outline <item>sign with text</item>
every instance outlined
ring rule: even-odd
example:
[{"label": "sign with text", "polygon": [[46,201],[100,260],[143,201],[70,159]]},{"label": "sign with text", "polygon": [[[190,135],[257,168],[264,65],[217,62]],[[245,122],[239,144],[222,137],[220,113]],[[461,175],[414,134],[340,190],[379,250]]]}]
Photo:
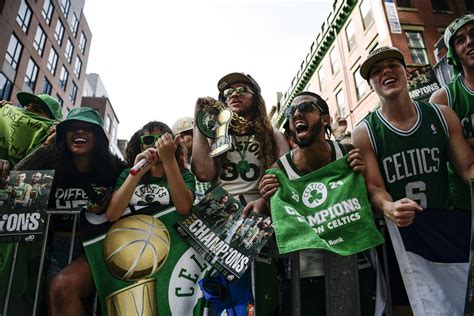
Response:
[{"label": "sign with text", "polygon": [[257,255],[273,233],[271,217],[251,212],[244,219],[242,215],[243,207],[238,200],[229,195],[225,190],[217,186],[206,193],[203,199],[194,207],[189,215],[175,225],[176,230],[189,242],[194,249],[230,281],[241,277],[249,266],[252,259]]},{"label": "sign with text", "polygon": [[23,241],[27,242],[35,240],[36,235],[44,234],[45,213],[48,203],[49,196],[54,175],[54,170],[31,170],[29,171],[12,171],[6,180],[0,183],[0,242]]}]

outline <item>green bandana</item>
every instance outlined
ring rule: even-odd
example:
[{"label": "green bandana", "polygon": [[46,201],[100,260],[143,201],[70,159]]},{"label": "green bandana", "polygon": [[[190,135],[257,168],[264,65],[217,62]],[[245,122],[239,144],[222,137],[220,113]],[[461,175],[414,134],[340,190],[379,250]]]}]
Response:
[{"label": "green bandana", "polygon": [[371,207],[368,201],[366,189],[363,176],[358,172],[353,172],[348,163],[346,155],[344,157],[314,172],[307,174],[296,180],[289,180],[282,170],[276,169],[269,169],[267,173],[276,175],[280,184],[278,189],[271,199],[271,210],[277,244],[281,254],[299,250],[312,248],[325,249],[341,255],[350,255],[371,248],[380,244],[385,240],[375,227]]},{"label": "green bandana", "polygon": [[0,108],[0,159],[7,159],[13,166],[17,163],[38,145],[42,142],[47,135],[49,128],[57,121],[41,117],[23,109],[10,105],[6,105]]}]

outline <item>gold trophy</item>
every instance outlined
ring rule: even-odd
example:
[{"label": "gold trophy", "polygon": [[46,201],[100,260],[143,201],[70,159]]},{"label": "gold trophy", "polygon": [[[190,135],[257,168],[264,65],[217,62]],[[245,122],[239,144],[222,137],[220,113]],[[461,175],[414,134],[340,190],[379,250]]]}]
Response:
[{"label": "gold trophy", "polygon": [[216,139],[212,145],[212,150],[209,157],[215,157],[225,152],[231,148],[232,144],[232,139],[230,134],[229,136],[229,128],[237,135],[243,135],[253,128],[253,124],[234,112],[223,103],[217,100],[212,106],[205,107],[198,115],[196,122],[198,127],[202,134],[211,139]]},{"label": "gold trophy", "polygon": [[106,298],[107,312],[108,316],[129,315],[153,316],[157,315],[156,290],[156,280],[150,277],[162,267],[168,256],[170,248],[170,237],[167,228],[160,220],[148,215],[135,215],[118,220],[108,231],[104,243],[104,259],[109,270],[116,278],[126,281],[137,281],[136,283],[112,293]]}]

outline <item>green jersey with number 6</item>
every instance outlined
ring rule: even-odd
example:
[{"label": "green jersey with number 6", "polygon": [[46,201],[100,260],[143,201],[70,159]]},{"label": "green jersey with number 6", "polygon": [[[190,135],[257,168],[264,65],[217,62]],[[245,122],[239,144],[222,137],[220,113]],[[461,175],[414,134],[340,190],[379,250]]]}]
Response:
[{"label": "green jersey with number 6", "polygon": [[443,115],[437,106],[427,102],[416,102],[414,104],[417,114],[417,119],[413,127],[406,131],[398,129],[383,117],[379,108],[368,116],[363,122],[367,129],[372,147],[377,156],[382,175],[387,189],[395,201],[405,197],[415,201],[423,208],[448,208],[447,165],[447,143],[449,135],[448,127]]}]

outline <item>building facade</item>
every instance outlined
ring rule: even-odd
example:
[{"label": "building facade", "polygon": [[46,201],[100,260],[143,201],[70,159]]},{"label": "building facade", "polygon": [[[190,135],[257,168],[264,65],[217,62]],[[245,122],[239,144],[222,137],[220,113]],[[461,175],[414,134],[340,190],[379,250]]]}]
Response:
[{"label": "building facade", "polygon": [[92,35],[83,11],[85,0],[0,0],[0,99],[10,100],[17,104],[16,93],[20,91],[24,91],[36,94],[43,93],[49,94],[58,100],[62,106],[64,115],[73,107],[79,107],[81,102],[90,45]]},{"label": "building facade", "polygon": [[409,70],[428,65],[434,65],[438,61],[434,53],[435,47],[448,24],[456,18],[469,12],[474,12],[474,1],[470,0],[334,0],[333,10],[322,24],[320,33],[316,37],[289,87],[280,100],[278,114],[273,117],[273,124],[279,128],[285,123],[284,111],[297,93],[307,90],[320,94],[327,102],[330,108],[330,113],[333,118],[337,115],[346,118],[349,131],[379,104],[377,96],[359,74],[361,64],[372,50],[381,46],[394,46],[400,49],[404,55]]},{"label": "building facade", "polygon": [[100,114],[104,121],[104,130],[108,138],[110,150],[121,158],[123,158],[123,151],[118,145],[117,133],[118,129],[119,121],[114,109],[108,97],[108,94],[102,81],[99,75],[95,73],[88,74],[85,74],[85,80],[81,106],[87,106],[96,109]]}]

